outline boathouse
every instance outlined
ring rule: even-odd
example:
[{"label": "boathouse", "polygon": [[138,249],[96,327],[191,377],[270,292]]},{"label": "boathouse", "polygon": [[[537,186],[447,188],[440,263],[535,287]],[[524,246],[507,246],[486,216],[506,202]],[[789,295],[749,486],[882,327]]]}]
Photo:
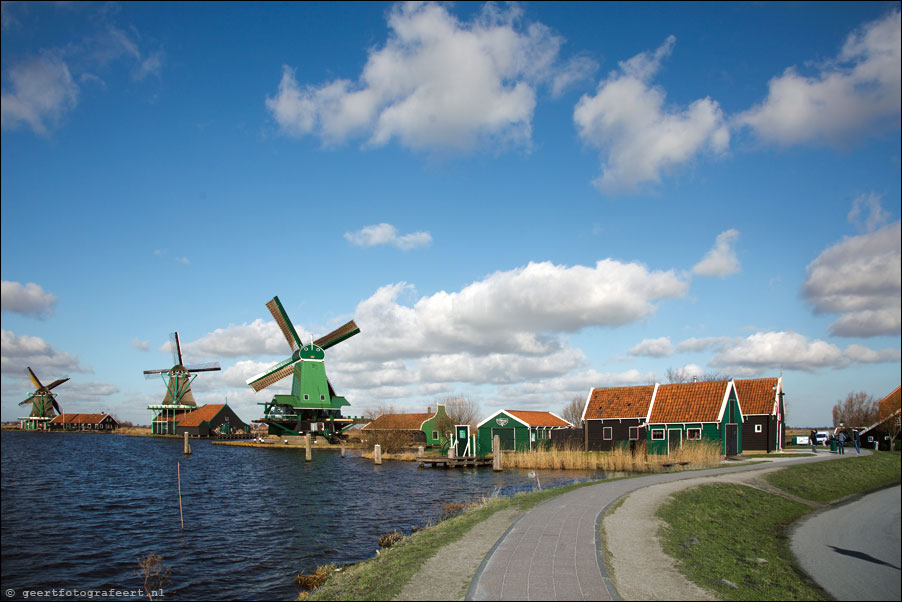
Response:
[{"label": "boathouse", "polygon": [[51,430],[82,431],[109,431],[117,429],[119,426],[118,421],[110,415],[105,413],[96,413],[92,414],[80,413],[63,413],[53,418],[49,423]]},{"label": "boathouse", "polygon": [[452,436],[453,423],[446,412],[444,404],[438,404],[434,413],[428,408],[426,413],[385,413],[364,426],[361,430],[364,435],[381,431],[386,432],[402,432],[410,436],[412,443],[420,443],[432,447],[439,447],[446,445]]},{"label": "boathouse", "polygon": [[638,442],[647,440],[646,422],[656,387],[656,385],[641,386],[600,388],[595,388],[590,391],[582,416],[584,425],[585,449],[595,451],[611,451],[617,446],[634,447]]},{"label": "boathouse", "polygon": [[558,429],[573,428],[572,424],[554,413],[545,411],[507,410],[499,410],[481,422],[477,426],[477,455],[483,456],[492,452],[493,438],[496,434],[500,437],[501,450],[531,451],[539,446],[549,444],[551,439],[551,431]]},{"label": "boathouse", "polygon": [[743,409],[742,445],[744,451],[781,451],[785,443],[785,409],[782,377],[777,378],[767,378],[735,380],[736,390]]},{"label": "boathouse", "polygon": [[742,431],[743,415],[733,380],[698,382],[656,385],[647,421],[647,439],[649,452],[668,454],[672,451],[694,441],[714,441],[726,456],[737,455],[742,452]]},{"label": "boathouse", "polygon": [[243,422],[227,404],[207,404],[195,410],[180,416],[175,428],[175,434],[180,435],[186,433],[190,436],[196,437],[227,436],[237,434],[247,434],[251,431],[249,425]]}]

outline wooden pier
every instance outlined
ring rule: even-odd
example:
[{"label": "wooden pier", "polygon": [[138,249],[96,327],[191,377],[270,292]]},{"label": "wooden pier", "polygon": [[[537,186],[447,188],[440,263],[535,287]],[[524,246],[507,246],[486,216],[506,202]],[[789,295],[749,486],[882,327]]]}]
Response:
[{"label": "wooden pier", "polygon": [[481,458],[474,456],[466,456],[450,458],[446,457],[432,457],[422,456],[417,459],[418,465],[421,468],[427,467],[432,468],[449,468],[490,466],[493,460],[486,458]]}]

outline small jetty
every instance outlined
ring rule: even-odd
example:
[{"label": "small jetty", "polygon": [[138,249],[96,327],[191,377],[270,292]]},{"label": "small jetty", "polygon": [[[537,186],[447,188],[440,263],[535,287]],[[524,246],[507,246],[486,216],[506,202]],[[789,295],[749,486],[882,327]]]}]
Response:
[{"label": "small jetty", "polygon": [[449,468],[491,466],[492,460],[488,458],[481,458],[474,456],[465,456],[449,458],[450,457],[434,457],[422,456],[417,458],[418,466],[421,468],[429,467],[430,468]]}]

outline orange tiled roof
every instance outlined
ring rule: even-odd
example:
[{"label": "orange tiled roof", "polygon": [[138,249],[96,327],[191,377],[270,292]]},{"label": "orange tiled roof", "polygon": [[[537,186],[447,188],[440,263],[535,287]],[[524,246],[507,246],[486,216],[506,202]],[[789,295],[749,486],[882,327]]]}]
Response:
[{"label": "orange tiled roof", "polygon": [[585,413],[585,419],[630,418],[644,418],[648,415],[648,411],[654,390],[654,385],[639,386],[598,388],[592,390]]},{"label": "orange tiled roof", "polygon": [[383,414],[371,422],[364,426],[362,430],[420,430],[423,423],[434,416],[436,414],[424,413],[413,413],[409,414]]},{"label": "orange tiled roof", "polygon": [[552,413],[545,411],[532,411],[510,410],[503,411],[515,417],[529,426],[548,426],[569,427],[573,425]]},{"label": "orange tiled roof", "polygon": [[90,414],[84,413],[65,413],[56,416],[53,420],[49,421],[53,424],[98,424],[104,420],[109,415],[105,413],[94,413]]},{"label": "orange tiled roof", "polygon": [[900,401],[902,401],[902,387],[897,387],[896,389],[879,402],[879,410],[881,416],[887,416],[896,410],[900,408]]},{"label": "orange tiled roof", "polygon": [[207,404],[197,409],[182,415],[176,418],[178,427],[197,427],[203,422],[209,422],[214,419],[217,414],[225,407],[225,404]]},{"label": "orange tiled roof", "polygon": [[757,415],[764,414],[769,415],[774,413],[775,400],[777,392],[776,387],[778,383],[778,378],[760,378],[756,379],[734,380],[738,397],[744,414]]},{"label": "orange tiled roof", "polygon": [[708,382],[699,382],[659,385],[648,422],[654,424],[662,423],[691,422],[717,422],[719,413],[730,381],[710,381]]}]

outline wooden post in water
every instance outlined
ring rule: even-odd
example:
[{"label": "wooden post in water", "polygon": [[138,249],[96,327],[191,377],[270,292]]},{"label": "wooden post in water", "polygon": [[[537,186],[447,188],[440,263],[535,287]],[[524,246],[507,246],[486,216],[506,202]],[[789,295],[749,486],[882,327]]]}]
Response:
[{"label": "wooden post in water", "polygon": [[381,445],[377,444],[374,447],[374,463],[378,465],[382,465],[382,456]]},{"label": "wooden post in water", "polygon": [[183,513],[182,506],[182,502],[180,486],[180,463],[177,462],[178,489],[180,516],[181,528],[183,532],[184,529]]},{"label": "wooden post in water", "polygon": [[417,457],[418,459],[423,457],[424,455],[424,447],[422,446],[418,446],[418,452]]},{"label": "wooden post in water", "polygon": [[493,471],[502,471],[502,454],[500,446],[500,436],[496,434],[493,438]]},{"label": "wooden post in water", "polygon": [[187,430],[184,434],[184,454],[189,456],[192,452],[188,441],[188,435]]},{"label": "wooden post in water", "polygon": [[345,456],[345,441],[342,439],[341,441],[340,439],[341,457],[344,458]]},{"label": "wooden post in water", "polygon": [[311,446],[310,433],[305,436],[305,461],[312,461],[312,451]]}]

